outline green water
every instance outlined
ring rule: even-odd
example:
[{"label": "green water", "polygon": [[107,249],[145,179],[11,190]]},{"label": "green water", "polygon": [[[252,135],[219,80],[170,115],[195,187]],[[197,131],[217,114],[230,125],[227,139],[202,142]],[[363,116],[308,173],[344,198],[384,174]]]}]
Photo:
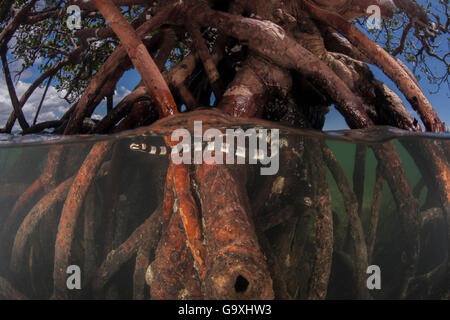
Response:
[{"label": "green water", "polygon": [[[170,162],[168,154],[157,155],[130,150],[131,143],[142,143],[159,148],[165,145],[162,136],[158,134],[138,135],[128,134],[112,137],[76,137],[49,141],[48,137],[19,138],[8,136],[0,137],[0,229],[1,245],[0,276],[25,296],[34,299],[49,299],[54,293],[54,250],[60,215],[66,199],[66,195],[42,216],[30,234],[21,255],[21,263],[15,270],[11,269],[12,250],[17,232],[26,217],[36,204],[67,178],[77,174],[92,146],[99,141],[109,141],[112,147],[100,166],[84,201],[75,229],[69,260],[70,265],[79,265],[83,275],[80,290],[68,290],[65,298],[112,299],[150,298],[150,289],[146,284],[140,297],[134,292],[135,254],[131,255],[111,276],[101,290],[93,290],[93,282],[98,275],[98,269],[106,259],[105,248],[116,249],[132,234],[163,201],[166,172]],[[450,136],[410,135],[382,128],[375,132],[341,133],[319,134],[306,131],[290,131],[283,129],[280,133],[280,139],[285,139],[289,145],[280,151],[280,169],[274,177],[264,177],[259,174],[260,165],[245,166],[248,177],[244,192],[251,205],[255,224],[280,212],[291,212],[263,231],[270,244],[270,253],[264,252],[265,256],[275,256],[287,291],[285,298],[296,299],[307,299],[317,250],[316,215],[322,213],[316,206],[316,196],[319,181],[317,168],[324,167],[317,147],[323,142],[332,150],[353,191],[356,145],[367,148],[364,173],[364,189],[359,217],[366,237],[369,231],[378,162],[371,148],[393,143],[402,163],[410,194],[421,181],[422,174],[412,155],[404,148],[404,141],[417,148],[426,141],[444,150],[450,141]],[[427,183],[415,195],[418,220],[426,212],[433,212],[432,217],[417,229],[420,248],[412,278],[406,294],[402,297],[405,271],[413,263],[405,257],[404,225],[390,185],[384,179],[374,250],[368,264],[379,266],[381,271],[381,289],[364,289],[364,297],[378,299],[418,298],[448,299],[448,254],[449,250],[447,213],[443,208],[433,184]],[[354,255],[348,229],[348,213],[341,193],[329,169],[328,184],[333,222],[333,253],[326,297],[330,299],[343,298],[353,299],[358,297],[355,290]],[[20,209],[9,228],[5,230],[6,222],[18,200],[40,176],[44,170],[48,153],[58,145],[64,148],[55,176]],[[112,235],[107,243],[107,212],[112,212],[114,224],[110,227]],[[93,217],[91,237],[86,237],[86,215]],[[266,185],[271,191],[262,198],[257,196]],[[3,292],[0,283],[0,298],[12,298]],[[155,258],[155,248],[150,248],[150,260]],[[86,251],[89,246],[91,258],[87,258]],[[443,156],[442,160],[448,166],[448,159]]]},{"label": "green water", "polygon": [[[364,186],[363,207],[361,217],[363,224],[367,224],[370,213],[376,177],[376,173],[377,161],[372,150],[368,147],[366,157]],[[353,174],[355,163],[356,144],[332,141],[328,140],[327,143],[332,150],[344,171],[349,183],[353,184]],[[420,181],[421,175],[413,159],[398,140],[393,142],[399,155],[406,173],[409,185],[412,189]],[[329,179],[333,210],[346,220],[346,215],[342,196],[330,172],[329,173]],[[395,203],[386,181],[383,181],[383,185],[380,212],[394,212],[396,208]],[[424,205],[427,191],[425,186],[418,199],[420,207]]]}]

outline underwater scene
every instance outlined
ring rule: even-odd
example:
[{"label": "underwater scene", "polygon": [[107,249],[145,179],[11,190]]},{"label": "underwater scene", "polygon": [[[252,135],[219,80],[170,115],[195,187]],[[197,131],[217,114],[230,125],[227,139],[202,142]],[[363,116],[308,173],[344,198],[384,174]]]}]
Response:
[{"label": "underwater scene", "polygon": [[[221,165],[205,145],[202,161],[173,162],[175,145],[168,138],[181,123],[170,123],[163,126],[156,125],[110,136],[70,136],[31,135],[23,137],[8,135],[0,135],[0,299],[338,299],[449,299],[448,261],[449,251],[449,210],[444,181],[450,177],[439,177],[440,167],[449,165],[450,135],[409,133],[388,126],[362,130],[321,132],[268,126],[264,123],[221,125],[219,131],[230,129],[266,135],[258,143],[270,161],[251,161],[252,141],[250,136],[243,147]],[[186,149],[176,151],[188,161],[199,150],[194,148],[192,154]],[[202,128],[218,127],[217,123],[204,123]],[[191,122],[186,131],[195,134]],[[221,151],[230,155],[229,145]],[[244,160],[238,163],[239,151]]]},{"label": "underwater scene", "polygon": [[[0,13],[0,300],[113,300],[110,308],[99,308],[101,316],[119,306],[118,300],[148,300],[125,309],[128,316],[141,303],[147,317],[161,307],[161,314],[195,319],[240,316],[270,319],[292,307],[292,313],[302,316],[310,300],[327,300],[333,308],[321,308],[311,302],[314,316],[323,310],[336,312],[336,301],[437,300],[447,303],[450,299],[450,52],[450,0],[1,0]],[[419,303],[400,308],[403,317]],[[17,318],[17,312],[37,309],[13,307],[12,314]],[[71,317],[79,309],[86,316],[85,308],[70,308]],[[370,314],[387,311],[370,306]],[[356,309],[345,308],[346,318]]]}]

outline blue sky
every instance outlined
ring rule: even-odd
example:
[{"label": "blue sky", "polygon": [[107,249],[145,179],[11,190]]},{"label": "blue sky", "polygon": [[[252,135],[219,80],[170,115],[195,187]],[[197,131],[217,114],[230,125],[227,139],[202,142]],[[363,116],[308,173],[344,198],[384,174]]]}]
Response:
[{"label": "blue sky", "polygon": [[[420,84],[423,89],[425,94],[438,114],[442,121],[450,125],[450,108],[449,103],[450,99],[449,86],[444,83],[441,87],[440,91],[434,94],[430,94],[428,90],[435,90],[435,86],[430,85],[425,76],[421,78]],[[70,107],[68,103],[62,99],[63,93],[58,93],[52,84],[49,90],[41,112],[39,117],[39,121],[52,120],[57,118]],[[114,97],[114,103],[116,104],[133,89],[139,83],[140,78],[135,70],[130,70],[123,75],[122,79],[118,82],[116,93]],[[3,73],[0,73],[0,126],[4,125],[12,109],[11,103],[3,75]],[[325,125],[325,130],[336,130],[348,128],[342,116],[337,112],[335,108],[331,108],[331,112],[327,115],[327,119]],[[23,109],[27,120],[31,123],[43,92],[45,88],[38,88]],[[36,67],[26,71],[16,85],[16,89],[19,96],[26,90],[30,83],[40,75]],[[409,104],[404,98],[397,88],[395,84],[381,72],[378,68],[371,66],[376,78],[384,82],[398,94],[404,101],[405,105],[412,116],[421,119],[411,108]],[[97,118],[106,113],[105,101],[96,109]],[[448,38],[442,37],[444,42],[440,48],[448,51]],[[442,68],[444,65],[431,62],[430,68]],[[20,61],[10,66],[11,71],[17,70],[20,62]],[[14,45],[12,40],[9,47]],[[413,66],[406,64],[411,68]],[[419,0],[420,3],[425,1]]]}]

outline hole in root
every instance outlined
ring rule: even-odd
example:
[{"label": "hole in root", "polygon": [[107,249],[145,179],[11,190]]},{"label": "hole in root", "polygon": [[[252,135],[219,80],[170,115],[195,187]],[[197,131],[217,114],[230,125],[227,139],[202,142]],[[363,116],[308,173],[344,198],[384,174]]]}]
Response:
[{"label": "hole in root", "polygon": [[236,280],[235,285],[235,291],[238,293],[244,293],[248,288],[249,284],[248,280],[244,277],[240,275],[239,275]]}]

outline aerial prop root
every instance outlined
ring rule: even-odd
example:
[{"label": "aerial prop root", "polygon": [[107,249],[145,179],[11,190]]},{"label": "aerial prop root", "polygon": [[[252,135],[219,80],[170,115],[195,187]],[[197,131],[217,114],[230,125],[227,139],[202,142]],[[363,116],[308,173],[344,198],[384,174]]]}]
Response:
[{"label": "aerial prop root", "polygon": [[445,132],[445,128],[429,102],[418,85],[397,61],[387,52],[377,44],[371,40],[358,29],[339,15],[319,8],[305,0],[302,7],[314,18],[332,27],[345,37],[374,63],[383,70],[385,74],[393,80],[412,106],[419,114],[428,131],[437,132]]}]

